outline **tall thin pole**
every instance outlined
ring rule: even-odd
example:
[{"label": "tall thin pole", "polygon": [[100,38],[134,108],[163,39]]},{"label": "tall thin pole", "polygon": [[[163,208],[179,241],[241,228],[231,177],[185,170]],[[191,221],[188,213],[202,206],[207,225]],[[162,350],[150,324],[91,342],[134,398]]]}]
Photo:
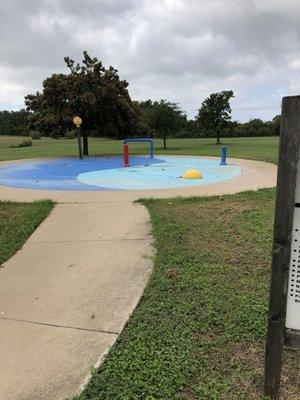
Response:
[{"label": "tall thin pole", "polygon": [[82,149],[81,138],[81,130],[79,125],[76,129],[77,131],[77,138],[78,144],[79,158],[82,159],[83,159]]},{"label": "tall thin pole", "polygon": [[82,151],[81,136],[81,131],[80,127],[82,123],[82,119],[78,116],[76,116],[73,118],[73,122],[76,127],[77,135],[78,148],[79,154],[79,158],[82,159],[83,159]]}]

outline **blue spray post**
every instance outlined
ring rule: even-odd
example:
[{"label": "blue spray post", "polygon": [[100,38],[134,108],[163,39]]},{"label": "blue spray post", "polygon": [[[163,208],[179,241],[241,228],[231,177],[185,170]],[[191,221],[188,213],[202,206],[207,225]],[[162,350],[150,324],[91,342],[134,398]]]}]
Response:
[{"label": "blue spray post", "polygon": [[222,146],[221,151],[221,158],[220,165],[227,165],[226,159],[227,153],[227,148],[226,146]]}]

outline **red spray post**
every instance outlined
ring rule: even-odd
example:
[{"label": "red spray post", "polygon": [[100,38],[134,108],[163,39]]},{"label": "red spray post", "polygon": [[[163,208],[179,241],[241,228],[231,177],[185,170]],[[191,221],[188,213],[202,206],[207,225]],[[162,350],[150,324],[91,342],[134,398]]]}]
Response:
[{"label": "red spray post", "polygon": [[129,149],[128,144],[124,144],[124,167],[128,167],[130,166],[129,161]]}]

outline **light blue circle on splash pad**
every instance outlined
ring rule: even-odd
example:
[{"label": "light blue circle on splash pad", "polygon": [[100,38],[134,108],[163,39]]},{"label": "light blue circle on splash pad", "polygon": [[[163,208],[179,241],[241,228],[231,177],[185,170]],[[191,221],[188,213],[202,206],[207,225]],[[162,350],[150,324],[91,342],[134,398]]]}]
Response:
[{"label": "light blue circle on splash pad", "polygon": [[[235,165],[219,166],[219,160],[206,159],[198,157],[166,156],[152,159],[148,157],[130,157],[130,167],[123,167],[123,157],[119,156],[91,157],[80,160],[76,158],[61,158],[57,159],[28,161],[16,164],[12,164],[0,167],[0,185],[21,188],[44,190],[77,190],[94,191],[117,190],[170,188],[194,186],[219,182],[232,178],[240,174],[241,170]],[[203,175],[203,179],[191,180],[180,178],[186,170],[192,168],[200,170]]]},{"label": "light blue circle on splash pad", "polygon": [[[77,179],[81,182],[95,186],[103,187],[111,189],[125,189],[130,190],[187,187],[220,182],[234,177],[240,174],[242,169],[235,165],[220,166],[218,160],[193,157],[171,157],[160,157],[160,162],[147,165],[138,165],[111,170],[93,171],[80,174]],[[187,169],[198,169],[203,175],[203,179],[183,179],[182,176]]]}]

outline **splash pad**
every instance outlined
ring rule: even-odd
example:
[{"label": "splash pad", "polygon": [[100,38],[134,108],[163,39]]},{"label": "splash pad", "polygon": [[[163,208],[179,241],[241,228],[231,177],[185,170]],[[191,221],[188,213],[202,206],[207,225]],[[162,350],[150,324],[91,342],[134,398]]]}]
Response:
[{"label": "splash pad", "polygon": [[[0,168],[0,185],[18,188],[45,190],[84,191],[130,190],[182,188],[212,184],[228,180],[240,175],[241,169],[238,165],[230,164],[225,166],[219,164],[219,160],[202,157],[174,156],[165,156],[152,158],[148,157],[130,157],[130,167],[123,168],[123,158],[118,156],[112,157],[92,157],[81,160],[76,158],[62,158],[43,160],[29,160],[24,162],[7,165]],[[189,169],[196,169],[202,172],[203,180],[194,180],[182,179],[183,172]]]}]

